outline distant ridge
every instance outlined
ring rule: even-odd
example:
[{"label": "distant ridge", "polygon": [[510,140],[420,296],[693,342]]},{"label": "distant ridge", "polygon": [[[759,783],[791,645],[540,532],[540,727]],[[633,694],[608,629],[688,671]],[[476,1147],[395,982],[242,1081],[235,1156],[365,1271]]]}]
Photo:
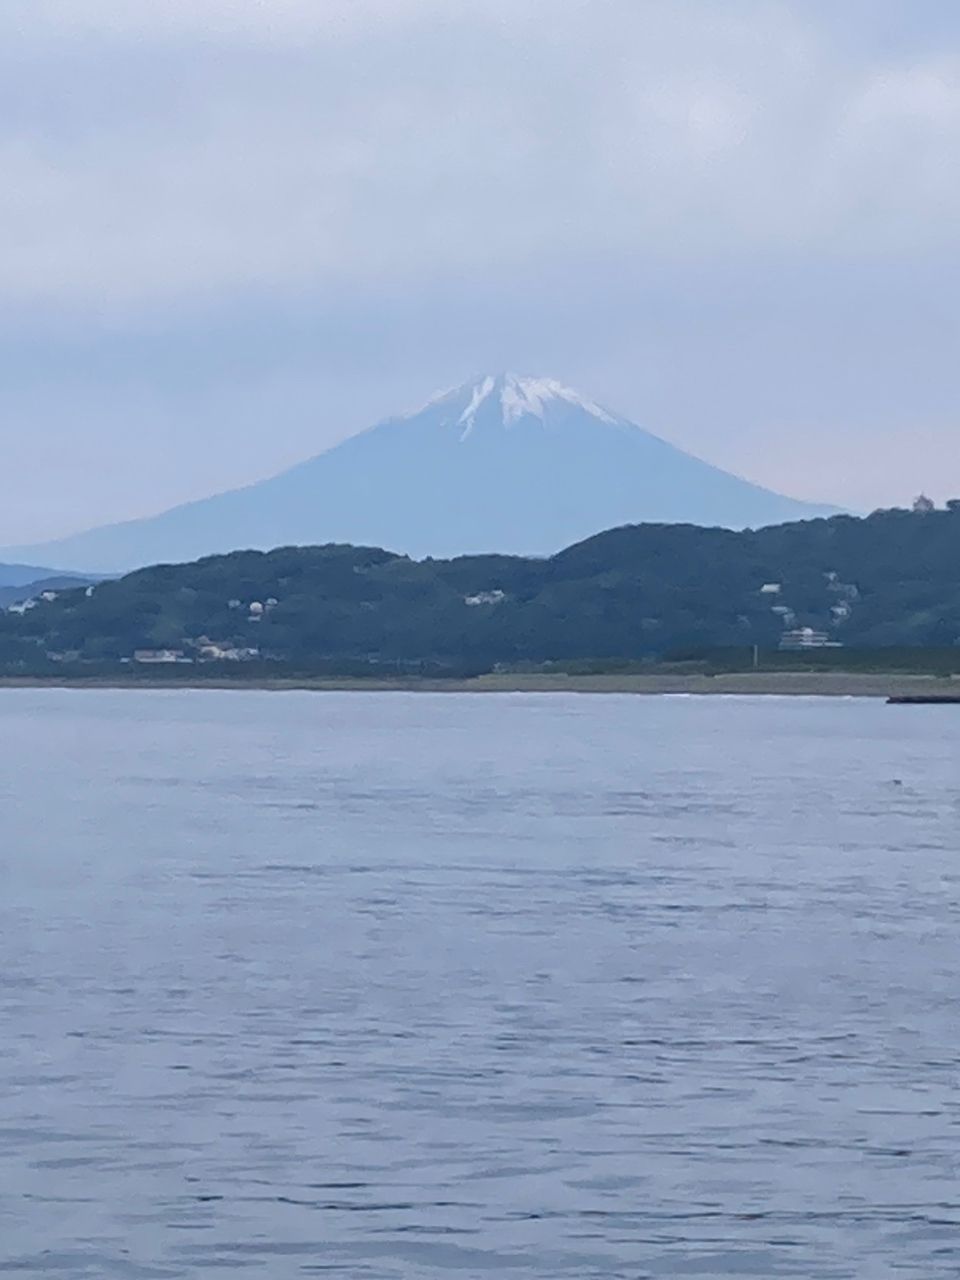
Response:
[{"label": "distant ridge", "polygon": [[58,570],[34,565],[0,563],[0,588],[18,588],[25,587],[38,582],[60,576]]},{"label": "distant ridge", "polygon": [[277,476],[254,485],[181,506],[154,517],[104,527],[16,552],[17,559],[39,558],[71,571],[113,573],[152,563],[187,560],[238,549],[337,542],[383,546],[416,557],[495,552],[545,556],[612,525],[653,522],[746,528],[835,514],[836,508],[809,504],[779,495],[699,460],[554,380],[492,373],[434,397],[418,412],[384,422]]}]

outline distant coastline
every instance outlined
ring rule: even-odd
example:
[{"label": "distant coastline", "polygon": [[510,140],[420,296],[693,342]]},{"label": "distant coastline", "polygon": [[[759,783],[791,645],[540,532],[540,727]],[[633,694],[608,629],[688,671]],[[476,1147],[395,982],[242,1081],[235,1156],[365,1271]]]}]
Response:
[{"label": "distant coastline", "polygon": [[812,672],[771,672],[708,674],[609,674],[585,675],[497,673],[466,679],[282,676],[241,678],[205,677],[186,670],[183,675],[156,680],[133,677],[128,679],[111,674],[62,677],[0,676],[0,690],[25,689],[124,690],[154,691],[167,690],[453,693],[528,693],[627,694],[653,696],[766,696],[887,698],[917,695],[960,695],[960,679],[898,673]]}]

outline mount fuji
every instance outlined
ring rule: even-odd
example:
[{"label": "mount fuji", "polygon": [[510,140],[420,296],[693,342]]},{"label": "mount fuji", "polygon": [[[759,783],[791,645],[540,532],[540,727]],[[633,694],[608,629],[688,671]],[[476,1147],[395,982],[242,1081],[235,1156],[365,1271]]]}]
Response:
[{"label": "mount fuji", "polygon": [[645,522],[694,524],[746,528],[835,514],[837,510],[786,498],[705,463],[552,380],[488,374],[432,399],[418,412],[380,424],[279,475],[257,484],[177,507],[153,517],[98,528],[45,545],[10,549],[10,558],[56,565],[62,570],[114,573],[153,563],[183,561],[239,549],[338,542],[378,546],[419,557],[489,552],[546,555],[612,526]]}]

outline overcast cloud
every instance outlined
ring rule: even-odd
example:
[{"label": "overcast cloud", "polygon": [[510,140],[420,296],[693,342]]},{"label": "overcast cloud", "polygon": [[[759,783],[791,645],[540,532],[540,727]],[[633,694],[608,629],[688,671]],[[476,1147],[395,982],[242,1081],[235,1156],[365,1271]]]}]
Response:
[{"label": "overcast cloud", "polygon": [[0,542],[23,542],[154,509],[271,472],[483,368],[506,366],[562,378],[693,451],[789,493],[865,507],[909,499],[917,488],[960,494],[955,381],[960,170],[960,14],[944,2],[704,0],[142,0],[7,0],[0,13],[0,408],[8,475]]}]

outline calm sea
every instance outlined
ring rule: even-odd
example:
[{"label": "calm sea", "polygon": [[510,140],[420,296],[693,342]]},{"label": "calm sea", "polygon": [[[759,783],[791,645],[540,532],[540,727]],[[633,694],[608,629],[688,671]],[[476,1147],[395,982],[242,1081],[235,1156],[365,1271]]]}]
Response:
[{"label": "calm sea", "polygon": [[55,1277],[478,1278],[790,1277],[919,1280],[960,1275],[960,708],[893,708],[861,701],[547,696],[16,691],[0,697],[0,1273]]}]

